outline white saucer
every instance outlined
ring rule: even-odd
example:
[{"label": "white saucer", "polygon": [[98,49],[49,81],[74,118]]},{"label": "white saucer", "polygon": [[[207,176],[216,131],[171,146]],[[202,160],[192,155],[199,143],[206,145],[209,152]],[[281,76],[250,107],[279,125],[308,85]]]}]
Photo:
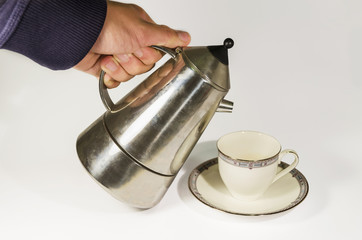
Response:
[{"label": "white saucer", "polygon": [[[251,216],[262,215],[268,215],[286,211],[296,206],[304,200],[308,193],[309,187],[307,180],[296,168],[271,185],[265,194],[259,199],[252,201],[243,201],[236,199],[229,193],[221,179],[218,169],[218,162],[217,157],[201,164],[190,173],[188,185],[190,190],[195,197],[203,203],[211,207],[228,213]],[[278,170],[280,171],[289,165],[283,162],[279,165]]]}]

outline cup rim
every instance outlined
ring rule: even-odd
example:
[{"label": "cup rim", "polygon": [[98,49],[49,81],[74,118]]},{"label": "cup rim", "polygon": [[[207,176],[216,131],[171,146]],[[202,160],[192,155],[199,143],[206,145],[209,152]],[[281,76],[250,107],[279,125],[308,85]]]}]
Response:
[{"label": "cup rim", "polygon": [[[222,155],[230,160],[241,163],[244,162],[249,162],[247,163],[254,162],[258,162],[258,163],[266,161],[273,161],[280,153],[282,149],[280,142],[274,137],[270,135],[259,131],[249,130],[240,130],[242,131],[238,131],[230,132],[220,137],[217,142],[217,146],[218,152],[222,154]],[[245,159],[235,158],[231,156],[230,156],[221,150],[219,146],[219,143],[222,138],[236,133],[256,133],[264,135],[272,138],[277,142],[279,146],[279,150],[274,155],[261,159],[255,160],[249,159]]]}]

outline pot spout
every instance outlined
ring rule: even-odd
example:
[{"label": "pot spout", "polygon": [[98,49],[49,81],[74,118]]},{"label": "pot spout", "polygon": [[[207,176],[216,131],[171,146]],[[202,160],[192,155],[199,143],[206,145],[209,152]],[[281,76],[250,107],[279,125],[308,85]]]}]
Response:
[{"label": "pot spout", "polygon": [[218,109],[217,107],[217,112],[222,112],[231,113],[233,109],[233,102],[225,99],[222,99],[220,103]]}]

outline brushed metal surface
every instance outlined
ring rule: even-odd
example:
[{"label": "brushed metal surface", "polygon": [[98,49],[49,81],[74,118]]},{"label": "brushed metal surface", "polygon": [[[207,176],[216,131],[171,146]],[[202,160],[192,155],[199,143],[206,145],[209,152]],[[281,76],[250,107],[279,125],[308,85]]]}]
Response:
[{"label": "brushed metal surface", "polygon": [[[161,47],[153,47],[169,54],[171,58],[117,103],[113,103],[103,82],[104,72],[100,75],[99,89],[101,98],[107,110],[104,114],[85,130],[80,135],[77,142],[77,149],[78,155],[83,165],[90,175],[105,189],[116,198],[132,206],[140,208],[151,208],[160,201],[212,118],[215,112],[232,112],[233,103],[224,99],[230,87],[228,67],[211,54],[207,47],[198,47],[178,48],[174,50]],[[227,50],[220,46],[222,51]]]}]

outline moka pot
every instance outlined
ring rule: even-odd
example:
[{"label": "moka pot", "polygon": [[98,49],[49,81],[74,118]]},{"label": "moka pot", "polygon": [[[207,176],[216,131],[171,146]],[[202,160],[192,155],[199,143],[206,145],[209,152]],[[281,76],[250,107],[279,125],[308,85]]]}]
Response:
[{"label": "moka pot", "polygon": [[79,158],[82,164],[91,176],[107,191],[117,199],[137,208],[150,208],[156,205],[162,198],[207,126],[215,112],[231,112],[233,103],[224,99],[230,87],[227,49],[233,47],[233,41],[227,38],[222,46],[188,47],[172,49],[157,46],[153,47],[170,55],[171,58],[117,103],[113,103],[103,82],[104,72],[100,74],[99,87],[100,94],[107,111],[79,135],[76,146]]}]

